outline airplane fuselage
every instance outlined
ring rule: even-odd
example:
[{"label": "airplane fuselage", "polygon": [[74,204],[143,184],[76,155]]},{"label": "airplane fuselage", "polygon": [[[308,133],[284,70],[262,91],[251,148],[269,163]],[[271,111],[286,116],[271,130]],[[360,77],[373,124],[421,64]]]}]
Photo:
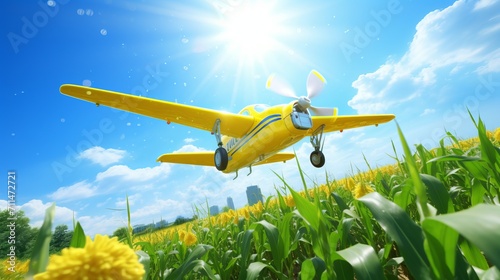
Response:
[{"label": "airplane fuselage", "polygon": [[258,164],[284,149],[296,143],[305,137],[312,124],[310,116],[307,112],[298,112],[294,107],[295,102],[285,105],[281,105],[270,107],[263,105],[253,105],[245,107],[240,114],[253,116],[255,120],[252,129],[244,136],[240,138],[236,138],[225,136],[222,137],[223,146],[227,151],[229,159],[227,167],[223,172],[228,173],[234,172],[242,168]]}]

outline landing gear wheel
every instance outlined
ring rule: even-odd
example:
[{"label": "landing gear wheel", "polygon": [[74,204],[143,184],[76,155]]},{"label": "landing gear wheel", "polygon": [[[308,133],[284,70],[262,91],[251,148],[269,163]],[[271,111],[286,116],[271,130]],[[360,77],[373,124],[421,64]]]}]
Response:
[{"label": "landing gear wheel", "polygon": [[224,171],[226,168],[228,164],[228,155],[226,149],[222,147],[218,147],[220,148],[217,148],[214,154],[214,159],[215,167],[220,171]]},{"label": "landing gear wheel", "polygon": [[313,151],[310,156],[310,160],[312,165],[317,168],[318,168],[322,167],[325,163],[325,158],[324,154],[320,151],[319,150],[317,151]]}]

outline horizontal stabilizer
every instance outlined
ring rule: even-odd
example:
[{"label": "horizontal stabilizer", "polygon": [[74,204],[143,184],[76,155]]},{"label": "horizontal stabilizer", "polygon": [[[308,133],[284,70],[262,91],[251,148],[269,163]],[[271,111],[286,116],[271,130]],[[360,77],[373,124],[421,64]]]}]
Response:
[{"label": "horizontal stabilizer", "polygon": [[292,159],[295,157],[294,153],[288,152],[280,152],[282,153],[278,153],[263,161],[257,163],[256,165],[268,164],[271,163],[280,162],[284,162],[288,160]]},{"label": "horizontal stabilizer", "polygon": [[207,151],[205,152],[192,152],[180,153],[164,154],[158,157],[157,161],[160,162],[174,163],[183,164],[197,165],[208,166],[215,166],[214,161],[214,151]]}]

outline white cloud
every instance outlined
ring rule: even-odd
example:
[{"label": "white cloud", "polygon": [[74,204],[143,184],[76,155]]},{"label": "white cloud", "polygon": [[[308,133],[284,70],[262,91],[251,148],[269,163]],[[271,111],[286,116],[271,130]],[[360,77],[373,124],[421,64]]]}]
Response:
[{"label": "white cloud", "polygon": [[55,192],[49,195],[49,199],[50,198],[56,201],[68,201],[72,200],[88,198],[96,195],[97,191],[97,187],[91,184],[86,181],[82,181],[66,187],[62,187],[58,188]]},{"label": "white cloud", "polygon": [[164,177],[168,175],[170,171],[170,165],[163,163],[159,165],[151,168],[151,167],[132,169],[130,167],[123,165],[116,165],[109,168],[105,171],[98,173],[96,177],[96,182],[99,182],[109,178],[118,179],[122,181],[133,182],[143,182],[155,179],[155,178]]},{"label": "white cloud", "polygon": [[192,145],[193,144],[188,144],[181,147],[181,148],[175,151],[174,152],[174,153],[189,152],[195,152],[206,151],[206,149]]},{"label": "white cloud", "polygon": [[80,153],[79,158],[91,160],[94,164],[98,164],[102,166],[107,166],[111,164],[119,162],[126,154],[126,151],[122,150],[115,149],[109,148],[110,149],[105,149],[99,146],[95,146]]},{"label": "white cloud", "polygon": [[[129,207],[133,206],[142,198],[142,194],[140,193],[135,193],[137,194],[129,195],[128,197]],[[117,198],[117,200],[115,203],[115,207],[117,208],[121,208],[125,209],[127,205],[127,199],[125,198]]]},{"label": "white cloud", "polygon": [[[48,195],[48,197],[58,202],[64,202],[85,199],[100,195],[111,193],[118,190],[130,190],[137,189],[139,184],[141,189],[144,189],[148,186],[165,179],[169,176],[171,168],[169,164],[164,164],[164,163],[152,168],[150,167],[134,169],[124,165],[115,165],[102,172],[98,173],[94,181],[90,183],[86,181],[78,182],[72,185],[58,188],[54,193]],[[106,203],[100,203],[97,205],[101,206]]]},{"label": "white cloud", "polygon": [[[30,225],[33,227],[40,227],[43,223],[46,211],[52,204],[52,202],[48,202],[44,203],[40,200],[34,199],[16,207],[17,210],[22,210],[26,217],[30,218]],[[76,212],[66,207],[56,206],[53,224],[55,226],[63,224],[71,225],[73,220],[73,215],[76,216]],[[8,202],[4,200],[0,200],[0,210],[7,208]]]},{"label": "white cloud", "polygon": [[197,139],[190,138],[186,138],[185,140],[184,138],[184,143],[189,144],[197,141]]},{"label": "white cloud", "polygon": [[480,0],[475,3],[474,10],[478,10],[481,9],[486,8],[495,4],[499,0]]},{"label": "white cloud", "polygon": [[[158,217],[158,220],[163,213],[170,216],[164,218],[172,219],[179,215],[186,217],[188,216],[192,216],[193,212],[188,214],[186,210],[191,208],[191,203],[184,201],[178,201],[170,199],[155,199],[153,202],[136,210],[132,211],[131,216],[132,220],[140,221],[140,219],[147,218],[145,219],[151,218]],[[153,220],[147,221],[142,220],[147,223]]]},{"label": "white cloud", "polygon": [[106,234],[110,235],[117,229],[121,227],[125,227],[127,224],[126,216],[122,212],[118,212],[114,212],[107,215],[83,216],[77,219],[80,223],[85,232],[85,234],[92,237],[98,234]]},{"label": "white cloud", "polygon": [[424,116],[429,115],[435,113],[436,110],[435,109],[427,108],[420,114],[420,116]]},{"label": "white cloud", "polygon": [[500,17],[498,13],[500,6],[500,1],[463,1],[459,0],[449,7],[441,11],[437,10],[426,15],[416,26],[416,32],[408,50],[399,61],[388,61],[374,72],[361,75],[351,85],[357,89],[357,94],[347,103],[359,113],[375,113],[384,112],[399,105],[418,98],[423,99],[430,96],[433,91],[428,89],[439,81],[443,82],[460,69],[467,68],[470,73],[485,74],[500,71],[500,51],[498,47],[498,39],[500,35]]}]

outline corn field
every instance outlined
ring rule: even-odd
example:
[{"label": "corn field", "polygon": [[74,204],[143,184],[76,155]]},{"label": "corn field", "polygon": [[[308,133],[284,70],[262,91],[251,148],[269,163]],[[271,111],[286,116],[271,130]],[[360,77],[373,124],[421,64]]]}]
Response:
[{"label": "corn field", "polygon": [[[197,220],[175,227],[136,236],[132,235],[129,216],[129,236],[123,241],[135,250],[146,271],[144,279],[405,279],[500,279],[500,205],[499,201],[500,181],[500,128],[493,132],[487,131],[483,122],[472,120],[477,127],[478,137],[461,141],[448,132],[438,147],[430,150],[419,144],[411,151],[399,127],[400,143],[405,154],[398,155],[394,147],[394,164],[374,169],[368,163],[368,171],[338,180],[327,178],[324,185],[308,186],[299,165],[303,186],[301,192],[291,188],[285,178],[279,176],[283,184],[276,188],[276,194],[261,203]],[[43,266],[38,266],[30,264],[31,275],[44,270]],[[42,263],[49,261],[42,256],[33,256],[32,262]],[[83,236],[83,230],[78,224],[74,235]],[[78,237],[73,237],[72,246],[77,246]],[[44,247],[37,247],[40,253]]]}]

